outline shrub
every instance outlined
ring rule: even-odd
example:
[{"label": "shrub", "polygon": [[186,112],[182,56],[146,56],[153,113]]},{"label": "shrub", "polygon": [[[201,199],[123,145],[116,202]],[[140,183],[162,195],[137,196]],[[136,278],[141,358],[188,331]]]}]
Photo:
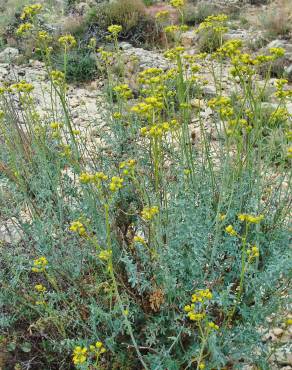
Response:
[{"label": "shrub", "polygon": [[[85,48],[82,48],[77,50],[71,50],[67,55],[67,60],[66,77],[68,82],[84,82],[89,81],[95,78],[97,73],[97,69],[95,56],[93,56],[89,50]],[[54,62],[55,68],[59,69],[64,71],[64,54],[59,52],[54,58]]]},{"label": "shrub", "polygon": [[119,36],[122,40],[127,40],[136,45],[159,42],[161,35],[161,30],[157,26],[153,17],[145,13],[145,7],[142,0],[121,0],[121,1],[108,4],[102,4],[90,9],[86,16],[87,31],[86,32],[85,38],[89,39],[94,36],[99,41],[104,41],[108,33],[107,29],[112,24],[119,24],[124,28]]},{"label": "shrub", "polygon": [[219,13],[220,13],[220,8],[214,4],[206,2],[200,2],[195,6],[191,4],[186,4],[183,11],[184,11],[184,19],[186,24],[191,25],[196,25],[202,22],[206,18],[211,15],[215,15]]},{"label": "shrub", "polygon": [[95,9],[91,10],[91,14],[89,16],[89,23],[97,23],[105,29],[112,24],[118,24],[122,26],[124,31],[129,31],[132,27],[136,26],[141,18],[145,16],[145,8],[142,0],[121,0],[113,3],[105,4],[98,5]]},{"label": "shrub", "polygon": [[292,31],[292,24],[291,20],[292,14],[292,5],[291,1],[287,0],[282,0],[276,5],[272,5],[270,9],[269,9],[263,14],[259,18],[262,25],[266,32],[271,38],[276,36],[285,35]]}]

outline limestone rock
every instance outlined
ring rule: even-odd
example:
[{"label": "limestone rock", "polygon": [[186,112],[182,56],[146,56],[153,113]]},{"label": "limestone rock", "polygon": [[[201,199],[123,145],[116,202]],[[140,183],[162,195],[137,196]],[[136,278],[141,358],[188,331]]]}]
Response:
[{"label": "limestone rock", "polygon": [[15,61],[19,55],[19,50],[16,48],[10,47],[6,47],[0,54],[0,63],[7,63]]}]

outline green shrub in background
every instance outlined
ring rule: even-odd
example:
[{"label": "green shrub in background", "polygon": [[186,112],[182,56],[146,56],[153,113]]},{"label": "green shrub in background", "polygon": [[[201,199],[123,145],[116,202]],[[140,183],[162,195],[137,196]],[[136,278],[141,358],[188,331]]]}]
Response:
[{"label": "green shrub in background", "polygon": [[[80,48],[76,50],[70,50],[67,54],[67,59],[66,78],[68,82],[84,82],[92,80],[96,77],[97,71],[96,58],[88,48]],[[60,53],[54,57],[54,64],[57,69],[64,71],[64,54]]]},{"label": "green shrub in background", "polygon": [[108,4],[100,4],[95,7],[92,7],[85,16],[87,28],[85,32],[85,39],[88,40],[92,37],[94,37],[101,42],[105,41],[108,34],[108,27],[112,24],[118,24],[122,26],[123,30],[119,37],[123,40],[127,40],[134,45],[149,44],[154,44],[159,42],[161,37],[161,30],[157,25],[152,17],[145,12],[145,6],[141,0],[122,0],[117,2],[113,2]]}]

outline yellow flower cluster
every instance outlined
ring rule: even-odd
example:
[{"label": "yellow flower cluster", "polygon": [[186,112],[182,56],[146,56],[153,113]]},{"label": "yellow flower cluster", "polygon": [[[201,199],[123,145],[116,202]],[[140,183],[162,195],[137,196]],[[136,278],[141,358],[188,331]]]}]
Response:
[{"label": "yellow flower cluster", "polygon": [[30,83],[25,82],[27,81],[21,81],[21,82],[14,84],[11,85],[10,88],[17,91],[17,92],[30,93],[34,88],[34,86]]},{"label": "yellow flower cluster", "polygon": [[37,284],[36,286],[35,284],[35,289],[38,293],[42,293],[46,292],[46,287],[45,287],[41,284]]},{"label": "yellow flower cluster", "polygon": [[114,36],[117,36],[122,30],[122,26],[120,25],[112,25],[108,27],[108,31]]},{"label": "yellow flower cluster", "polygon": [[77,220],[72,222],[69,228],[70,231],[75,232],[80,236],[83,237],[87,236],[86,229],[84,225],[79,221]]},{"label": "yellow flower cluster", "polygon": [[252,126],[249,124],[248,123],[246,119],[234,119],[228,121],[228,125],[227,134],[229,135],[233,133],[237,128],[244,129],[245,129],[245,132],[249,132],[252,130]]},{"label": "yellow flower cluster", "polygon": [[111,58],[113,57],[113,53],[108,51],[106,51],[102,48],[100,48],[96,51],[99,53],[101,60],[105,63],[107,63],[110,59]]},{"label": "yellow flower cluster", "polygon": [[167,33],[171,33],[169,34],[173,33],[174,34],[180,32],[184,32],[188,30],[190,28],[186,25],[169,25],[164,28],[164,31]]},{"label": "yellow flower cluster", "polygon": [[37,37],[38,35],[38,39],[43,42],[46,42],[51,41],[52,38],[51,37],[46,31],[39,31]]},{"label": "yellow flower cluster", "polygon": [[259,252],[259,248],[255,245],[253,246],[251,248],[247,249],[247,250],[246,254],[247,252],[249,262],[251,262],[256,258],[258,258],[260,254]]},{"label": "yellow flower cluster", "polygon": [[95,357],[95,361],[97,361],[102,354],[106,352],[106,350],[102,342],[98,341],[96,343],[89,346],[89,352],[87,347],[76,346],[74,349],[72,358],[74,365],[80,365],[84,364],[87,360],[89,356],[93,356]]},{"label": "yellow flower cluster", "polygon": [[50,125],[51,129],[56,130],[61,129],[59,128],[63,127],[63,124],[59,122],[53,121],[55,122],[51,122]]},{"label": "yellow flower cluster", "polygon": [[97,341],[94,345],[90,345],[89,347],[90,351],[94,353],[96,357],[98,357],[102,354],[106,352],[106,350],[102,342],[101,341]]},{"label": "yellow flower cluster", "polygon": [[174,119],[169,122],[165,122],[156,124],[151,126],[152,127],[142,127],[140,131],[142,136],[150,137],[155,138],[160,138],[165,134],[170,131],[177,129],[179,127],[178,122],[178,121]]},{"label": "yellow flower cluster", "polygon": [[[187,313],[187,317],[192,321],[199,321],[203,320],[206,316],[205,303],[206,305],[207,301],[211,300],[213,296],[212,293],[209,289],[204,289],[200,290],[196,290],[194,294],[192,295],[191,300],[192,303],[187,305],[184,307],[184,311]],[[212,323],[209,327],[217,330],[220,328],[216,325]]]},{"label": "yellow flower cluster", "polygon": [[208,327],[215,330],[219,330],[219,326],[215,324],[215,323],[211,321],[212,322],[208,322]]},{"label": "yellow flower cluster", "polygon": [[97,172],[94,174],[84,172],[80,174],[79,179],[81,183],[87,184],[92,182],[93,183],[100,184],[100,181],[104,181],[108,180],[108,176],[106,175],[102,172]]},{"label": "yellow flower cluster", "polygon": [[63,72],[57,70],[53,70],[51,73],[51,77],[54,84],[55,83],[57,85],[63,85],[65,81],[65,76]]},{"label": "yellow flower cluster", "polygon": [[35,4],[31,5],[25,6],[20,17],[23,21],[24,20],[28,18],[32,18],[36,15],[40,13],[42,9],[42,5],[40,4]]},{"label": "yellow flower cluster", "polygon": [[209,99],[208,105],[210,108],[215,109],[219,107],[226,106],[230,105],[231,101],[232,100],[228,97],[220,96],[222,97],[216,97],[210,100]]},{"label": "yellow flower cluster", "polygon": [[170,0],[170,4],[175,8],[182,8],[185,4],[185,0]]},{"label": "yellow flower cluster", "polygon": [[287,109],[288,108],[279,107],[281,108],[278,108],[272,112],[270,117],[271,123],[275,123],[273,124],[279,123],[283,123],[289,119],[290,115]]},{"label": "yellow flower cluster", "polygon": [[228,18],[228,16],[224,14],[220,14],[216,15],[211,15],[206,18],[199,26],[196,32],[200,32],[206,30],[211,30],[216,33],[220,34],[226,32],[228,29],[224,25]]},{"label": "yellow flower cluster", "polygon": [[140,236],[134,236],[133,241],[136,243],[140,243],[144,245],[146,244],[146,242],[144,238]]},{"label": "yellow flower cluster", "polygon": [[79,365],[85,363],[87,359],[87,353],[88,351],[86,347],[76,346],[73,352],[73,362],[75,365]]},{"label": "yellow flower cluster", "polygon": [[109,261],[111,259],[112,255],[112,251],[111,249],[109,250],[102,250],[99,254],[98,256],[101,260],[105,261]]},{"label": "yellow flower cluster", "polygon": [[113,192],[115,192],[122,188],[123,186],[124,179],[120,177],[114,176],[114,178],[113,176],[109,185],[109,190]]},{"label": "yellow flower cluster", "polygon": [[163,103],[159,97],[151,96],[150,97],[146,97],[143,102],[139,103],[131,108],[131,112],[147,117],[151,116],[155,111],[161,111],[164,107]]},{"label": "yellow flower cluster", "polygon": [[171,49],[168,49],[164,54],[165,58],[172,60],[177,59],[177,57],[183,54],[185,50],[185,48],[181,46],[178,46]]},{"label": "yellow flower cluster", "polygon": [[58,40],[58,41],[63,47],[67,48],[71,48],[76,46],[77,45],[77,41],[76,40],[72,35],[68,34],[68,35],[61,36]]},{"label": "yellow flower cluster", "polygon": [[117,94],[120,98],[127,99],[128,99],[132,98],[133,94],[130,88],[127,84],[121,84],[113,88],[113,89]]},{"label": "yellow flower cluster", "polygon": [[34,287],[39,296],[38,295],[38,299],[35,302],[36,305],[45,305],[46,303],[44,294],[46,291],[46,287],[45,287],[41,284],[36,284],[38,285],[34,285],[36,286]]},{"label": "yellow flower cluster", "polygon": [[242,46],[242,41],[240,40],[235,39],[233,40],[229,40],[224,43],[220,48],[218,48],[214,54],[214,56],[231,57],[236,55],[240,53],[240,49]]},{"label": "yellow flower cluster", "polygon": [[155,14],[155,18],[160,20],[164,20],[168,18],[169,14],[169,11],[167,10],[164,10],[160,11]]},{"label": "yellow flower cluster", "polygon": [[277,90],[275,94],[275,96],[281,99],[290,98],[292,98],[292,90],[284,90],[284,87],[288,84],[288,80],[284,79],[279,79],[275,81],[276,88]]},{"label": "yellow flower cluster", "polygon": [[225,230],[228,234],[232,236],[236,236],[238,235],[236,231],[235,230],[232,225],[228,225],[225,229]]},{"label": "yellow flower cluster", "polygon": [[43,272],[45,271],[46,267],[48,264],[47,258],[42,256],[37,259],[36,258],[33,262],[33,266],[31,270],[36,273]]},{"label": "yellow flower cluster", "polygon": [[150,207],[144,207],[141,213],[142,218],[146,221],[149,221],[153,219],[159,212],[159,208],[157,206],[154,206]]},{"label": "yellow flower cluster", "polygon": [[255,216],[250,214],[239,214],[238,217],[239,220],[243,222],[252,223],[258,224],[259,223],[264,219],[264,216],[262,215]]},{"label": "yellow flower cluster", "polygon": [[133,159],[129,159],[131,160],[121,162],[119,166],[119,168],[123,170],[123,174],[125,175],[129,175],[129,174],[133,175],[134,173],[134,169],[136,165],[137,161]]},{"label": "yellow flower cluster", "polygon": [[33,29],[33,24],[26,22],[28,23],[24,23],[19,26],[16,31],[16,35],[21,36],[25,34],[31,30]]},{"label": "yellow flower cluster", "polygon": [[204,289],[206,290],[196,290],[196,291],[192,296],[191,301],[194,303],[198,302],[203,303],[207,300],[211,300],[213,297],[212,292],[208,289]]}]

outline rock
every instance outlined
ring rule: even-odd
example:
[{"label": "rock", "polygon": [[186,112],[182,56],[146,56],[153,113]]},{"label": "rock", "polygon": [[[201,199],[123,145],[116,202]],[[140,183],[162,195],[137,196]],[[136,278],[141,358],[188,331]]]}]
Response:
[{"label": "rock", "polygon": [[132,48],[132,45],[129,43],[125,42],[121,42],[119,45],[122,50],[128,50]]},{"label": "rock", "polygon": [[285,75],[286,75],[288,80],[291,82],[292,80],[292,64],[290,64],[285,70]]},{"label": "rock", "polygon": [[16,61],[18,56],[19,56],[19,50],[15,48],[10,47],[6,47],[0,54],[0,63],[7,63]]},{"label": "rock", "polygon": [[82,2],[78,4],[77,4],[75,8],[76,10],[79,14],[80,15],[84,15],[90,8],[90,7],[86,2]]},{"label": "rock", "polygon": [[191,106],[195,108],[202,109],[204,106],[204,100],[200,99],[192,99],[190,102]]},{"label": "rock", "polygon": [[275,354],[271,357],[271,360],[281,365],[287,365],[291,366],[292,364],[292,347],[290,346],[284,346],[276,350]]},{"label": "rock", "polygon": [[0,229],[0,245],[1,243],[2,242],[12,244],[16,244],[22,239],[23,235],[22,231],[16,226],[16,224],[11,221],[7,221],[5,226],[4,224]]},{"label": "rock", "polygon": [[244,40],[248,40],[249,38],[249,36],[246,30],[231,30],[231,31],[225,34],[224,36],[224,40],[228,41],[229,40],[237,39]]},{"label": "rock", "polygon": [[284,331],[283,329],[279,328],[274,328],[273,331],[274,334],[278,337],[282,335]]},{"label": "rock", "polygon": [[211,98],[216,96],[217,95],[216,93],[216,89],[214,85],[207,85],[203,87],[203,92],[204,96],[208,97],[206,98]]},{"label": "rock", "polygon": [[191,46],[195,45],[199,38],[199,34],[194,31],[186,31],[188,32],[184,32],[181,37],[181,44],[185,47],[191,47]]}]

